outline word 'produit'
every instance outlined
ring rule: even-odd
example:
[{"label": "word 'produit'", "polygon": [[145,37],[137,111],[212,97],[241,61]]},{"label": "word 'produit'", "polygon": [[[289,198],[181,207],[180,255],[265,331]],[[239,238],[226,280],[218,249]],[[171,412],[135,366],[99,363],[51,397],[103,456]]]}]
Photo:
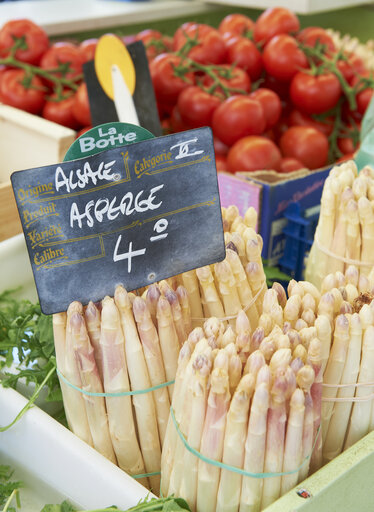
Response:
[{"label": "word 'produit'", "polygon": [[142,197],[145,192],[143,189],[134,197],[133,192],[127,192],[119,201],[118,205],[117,195],[111,200],[106,198],[95,200],[90,200],[85,206],[84,212],[80,213],[77,203],[72,204],[70,212],[70,227],[74,227],[75,221],[81,229],[82,227],[82,221],[85,220],[88,227],[92,227],[95,219],[98,222],[102,222],[105,216],[111,221],[117,218],[120,214],[128,216],[134,212],[141,213],[151,210],[156,210],[162,205],[162,201],[154,205],[156,198],[155,193],[165,186],[162,184],[152,188],[149,192],[147,197]]}]

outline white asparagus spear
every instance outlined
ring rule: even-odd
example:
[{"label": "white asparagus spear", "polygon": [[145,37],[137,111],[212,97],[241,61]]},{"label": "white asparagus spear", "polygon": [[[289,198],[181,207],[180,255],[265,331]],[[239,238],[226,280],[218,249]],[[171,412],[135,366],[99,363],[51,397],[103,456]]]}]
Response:
[{"label": "white asparagus spear", "polygon": [[[131,387],[132,391],[148,389],[151,385],[145,358],[133,315],[130,299],[125,289],[121,286],[117,286],[115,292],[115,302],[120,314],[122,328],[125,340],[125,350]],[[134,395],[132,401],[134,406],[140,445],[147,474],[160,471],[161,456],[161,450],[159,438],[155,405],[152,393],[139,394]],[[152,489],[157,493],[160,487],[160,478],[157,474],[148,478]]]},{"label": "white asparagus spear", "polygon": [[324,373],[328,360],[330,352],[331,338],[331,325],[329,319],[325,315],[321,315],[316,318],[315,325],[317,332],[317,336],[321,343],[322,370],[322,374]]},{"label": "white asparagus spear", "polygon": [[[142,345],[150,379],[151,386],[156,386],[166,382],[166,377],[162,357],[158,335],[145,302],[142,298],[136,297],[133,304],[133,311]],[[158,427],[161,444],[162,447],[165,436],[169,414],[170,404],[167,388],[163,387],[152,392],[154,397],[156,409]]]},{"label": "white asparagus spear", "polygon": [[97,366],[101,380],[103,380],[103,372],[102,357],[100,343],[101,317],[100,311],[94,303],[90,301],[86,308],[84,313],[87,329],[91,344],[94,349],[94,355]]},{"label": "white asparagus spear", "polygon": [[202,319],[204,316],[201,301],[200,295],[199,284],[195,269],[181,274],[183,285],[187,291],[190,306],[192,321],[192,326],[195,327],[202,325],[203,320],[195,320],[198,319]]},{"label": "white asparagus spear", "polygon": [[[124,338],[120,321],[120,316],[112,298],[106,297],[102,302],[100,347],[102,355],[104,392],[111,393],[126,392],[130,391],[125,352]],[[106,397],[105,400],[108,417],[110,435],[119,467],[131,475],[144,474],[145,470],[144,464],[137,438],[130,396],[122,396],[118,397]],[[144,478],[142,484],[148,486],[148,480]]]},{"label": "white asparagus spear", "polygon": [[161,295],[158,285],[154,283],[148,289],[146,293],[146,297],[145,298],[148,309],[151,315],[152,320],[156,328],[157,328],[157,319],[156,315],[157,309],[157,305],[159,298]]},{"label": "white asparagus spear", "polygon": [[[200,449],[201,440],[207,403],[207,399],[208,391],[207,387],[209,374],[211,369],[211,360],[205,356],[201,356],[195,363],[195,367],[199,371],[195,371],[191,384],[191,406],[190,427],[188,433],[187,441],[190,446],[196,450]],[[196,506],[198,468],[199,458],[185,449],[182,461],[184,470],[182,473],[179,496],[187,500],[192,511],[194,511]]]},{"label": "white asparagus spear", "polygon": [[[165,297],[161,296],[158,301],[157,306],[157,311],[156,313],[157,317],[158,333],[163,362],[167,382],[175,379],[177,369],[180,346],[172,315],[171,307],[168,301]],[[168,386],[170,399],[172,396],[174,386]]]},{"label": "white asparagus spear", "polygon": [[[211,383],[205,420],[201,443],[200,452],[204,455],[216,461],[221,461],[223,452],[226,418],[230,402],[229,385],[227,372],[221,368],[215,368],[211,375]],[[220,469],[199,459],[198,468],[197,508],[197,512],[215,512],[220,473]]]},{"label": "white asparagus spear", "polygon": [[[347,399],[347,401],[335,403],[326,438],[323,447],[323,456],[325,461],[329,461],[336,457],[342,450],[352,406],[352,402],[348,400],[353,397],[355,393],[355,386],[338,388],[337,393],[337,398],[342,398]],[[361,356],[362,328],[360,316],[355,312],[350,319],[350,336],[347,356],[340,383],[342,385],[356,383],[359,370]]]},{"label": "white asparagus spear", "polygon": [[[355,397],[364,399],[363,400],[354,402],[346,439],[344,449],[348,448],[363,437],[369,432],[371,427],[370,422],[370,416],[373,400],[365,400],[365,398],[371,395],[374,391],[374,386],[358,386],[355,393]],[[363,336],[362,355],[360,369],[357,381],[359,383],[374,383],[374,326],[372,325],[366,328]]]},{"label": "white asparagus spear", "polygon": [[[215,275],[218,281],[219,291],[222,298],[225,312],[225,316],[236,316],[242,307],[237,290],[235,277],[227,260],[214,264]],[[228,321],[232,327],[235,328],[235,318]]]},{"label": "white asparagus spear", "polygon": [[[347,317],[343,315],[339,315],[336,319],[335,324],[334,339],[329,358],[324,375],[324,383],[329,384],[340,384],[341,377],[343,372],[348,350],[349,338],[349,321]],[[325,440],[333,408],[333,402],[325,401],[322,405],[322,439]],[[335,398],[337,394],[337,388],[333,387],[324,387],[323,392],[323,398]]]},{"label": "white asparagus spear", "polygon": [[189,304],[188,293],[185,287],[180,285],[176,291],[181,308],[182,314],[185,330],[186,336],[190,333],[192,329],[191,309]]},{"label": "white asparagus spear", "polygon": [[[253,397],[250,410],[247,436],[245,446],[244,470],[253,473],[262,473],[264,469],[266,439],[267,427],[267,418],[270,398],[269,397],[269,384],[265,382],[257,384]],[[243,477],[242,482],[240,505],[239,512],[259,512],[261,501],[263,483],[263,479],[259,478]]]},{"label": "white asparagus spear", "polygon": [[[82,384],[82,389],[89,392],[102,393],[103,389],[94,357],[92,348],[82,314],[76,312],[72,314],[70,319],[71,327],[72,342],[77,360],[79,372]],[[84,403],[95,449],[115,464],[118,464],[114,453],[109,430],[105,401],[103,397],[90,396],[83,394]]]},{"label": "white asparagus spear", "polygon": [[[315,416],[313,400],[310,391],[314,381],[315,375],[313,368],[309,365],[304,365],[298,372],[296,378],[298,387],[304,392],[305,399],[304,403],[305,407],[303,431],[302,446],[302,460],[303,464],[299,472],[298,481],[303,481],[308,476],[309,470],[313,457],[315,457],[315,450],[312,454],[313,445],[316,441],[316,436],[314,433],[314,414]],[[320,458],[318,454],[318,462]]]},{"label": "white asparagus spear", "polygon": [[[231,401],[229,411],[227,415],[222,462],[235,467],[243,468],[243,465],[245,452],[244,448],[247,435],[248,423],[248,414],[250,402],[255,386],[255,378],[252,374],[248,374],[241,379]],[[237,512],[240,502],[240,495],[242,479],[241,475],[222,469],[221,474],[220,481],[218,490],[216,512]]]},{"label": "white asparagus spear", "polygon": [[203,293],[204,300],[209,314],[209,316],[214,316],[218,318],[224,318],[225,314],[223,307],[216,288],[213,275],[209,266],[199,268],[195,270],[200,283]]},{"label": "white asparagus spear", "polygon": [[170,289],[165,291],[165,297],[168,301],[171,307],[172,317],[173,315],[173,320],[175,328],[178,337],[180,348],[186,340],[189,333],[186,332],[184,320],[181,307],[179,302],[177,293]]},{"label": "white asparagus spear", "polygon": [[[303,432],[305,405],[305,399],[303,391],[298,388],[292,394],[290,402],[290,408],[287,423],[282,472],[295,471],[300,465],[302,460]],[[298,471],[291,474],[282,476],[281,489],[281,495],[286,493],[296,485],[298,480]]]},{"label": "white asparagus spear", "polygon": [[[286,420],[286,398],[288,383],[286,378],[280,374],[275,377],[271,390],[271,397],[267,423],[266,450],[265,456],[264,471],[267,472],[277,473],[282,471]],[[281,488],[281,477],[277,477],[267,478],[264,480],[261,503],[261,507],[264,508],[271,504],[279,497]]]},{"label": "white asparagus spear", "polygon": [[[92,447],[93,445],[92,438],[84,405],[82,394],[66,384],[60,377],[59,379],[62,393],[64,408],[69,428],[79,437]],[[65,313],[58,313],[53,315],[53,328],[57,367],[62,374],[67,378],[71,379],[71,372],[69,377],[65,364],[68,347],[72,351],[71,343],[67,341],[67,314]],[[75,379],[81,387],[81,382],[77,366],[75,364],[76,372]],[[75,363],[75,359],[71,360]],[[71,332],[68,336],[71,337]]]}]

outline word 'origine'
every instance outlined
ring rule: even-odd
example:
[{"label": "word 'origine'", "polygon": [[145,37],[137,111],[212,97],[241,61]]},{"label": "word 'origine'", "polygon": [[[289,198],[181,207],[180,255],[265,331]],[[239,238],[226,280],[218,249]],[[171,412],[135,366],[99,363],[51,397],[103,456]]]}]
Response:
[{"label": "word 'origine'", "polygon": [[149,192],[148,197],[141,199],[145,191],[141,190],[135,197],[132,192],[127,192],[120,200],[118,204],[116,195],[111,201],[107,198],[101,198],[95,201],[91,199],[85,206],[84,212],[80,213],[77,203],[72,204],[70,212],[70,227],[73,228],[75,223],[82,229],[82,221],[85,220],[88,227],[93,227],[95,221],[102,222],[105,216],[111,221],[117,218],[120,214],[130,216],[133,212],[142,213],[151,210],[157,210],[162,204],[162,200],[156,204],[154,202],[156,199],[155,193],[164,187],[163,184],[152,188]]}]

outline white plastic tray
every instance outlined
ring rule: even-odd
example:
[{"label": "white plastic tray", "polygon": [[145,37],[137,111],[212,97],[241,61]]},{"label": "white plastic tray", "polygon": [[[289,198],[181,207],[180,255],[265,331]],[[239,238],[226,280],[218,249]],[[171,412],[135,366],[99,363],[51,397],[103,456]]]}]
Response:
[{"label": "white plastic tray", "polygon": [[251,8],[265,9],[271,7],[285,7],[299,14],[307,14],[357,6],[363,4],[371,3],[371,0],[204,0],[205,3],[214,4],[221,4]]},{"label": "white plastic tray", "polygon": [[[27,412],[15,425],[5,432],[0,433],[0,463],[10,465],[16,469],[16,478],[21,478],[26,484],[26,504],[21,509],[26,512],[39,512],[45,503],[60,503],[66,498],[74,505],[82,509],[95,509],[115,505],[124,509],[133,506],[150,494],[148,490],[77,437],[36,406]],[[28,401],[13,389],[5,389],[0,386],[0,426],[10,423]]]}]

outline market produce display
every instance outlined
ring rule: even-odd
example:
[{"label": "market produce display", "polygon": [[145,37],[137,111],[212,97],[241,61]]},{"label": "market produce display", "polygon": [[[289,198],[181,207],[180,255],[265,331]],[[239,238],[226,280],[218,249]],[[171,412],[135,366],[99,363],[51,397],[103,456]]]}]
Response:
[{"label": "market produce display", "polygon": [[372,203],[374,187],[374,170],[367,166],[358,173],[356,165],[353,161],[349,161],[339,166],[334,166],[324,184],[321,201],[321,211],[312,247],[307,262],[305,274],[307,280],[320,287],[325,276],[336,271],[344,272],[349,265],[355,265],[359,268],[361,287],[365,289],[365,283],[374,263],[374,256],[372,247],[374,216]]}]

